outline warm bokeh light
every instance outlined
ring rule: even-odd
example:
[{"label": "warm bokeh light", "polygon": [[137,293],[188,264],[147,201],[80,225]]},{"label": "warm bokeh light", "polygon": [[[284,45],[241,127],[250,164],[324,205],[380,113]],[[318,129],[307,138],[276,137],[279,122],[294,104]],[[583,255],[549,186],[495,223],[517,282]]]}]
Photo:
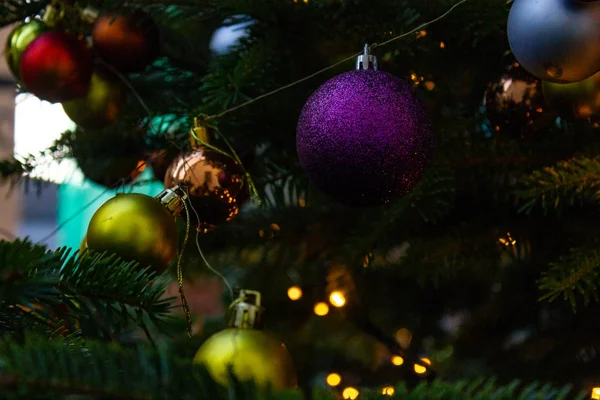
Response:
[{"label": "warm bokeh light", "polygon": [[395,355],[394,355],[391,360],[393,365],[397,366],[401,366],[404,362],[404,360],[401,356]]},{"label": "warm bokeh light", "polygon": [[300,287],[297,286],[293,286],[288,289],[287,294],[290,299],[294,301],[298,300],[302,297],[303,293]]},{"label": "warm bokeh light", "polygon": [[592,399],[600,400],[600,387],[596,387],[592,389],[591,398]]},{"label": "warm bokeh light", "polygon": [[331,304],[336,307],[343,307],[346,303],[346,299],[344,295],[342,293],[338,291],[333,291],[335,292],[332,292],[329,299]]},{"label": "warm bokeh light", "polygon": [[352,387],[348,387],[344,389],[342,395],[344,400],[354,400],[358,398],[359,392],[358,390]]},{"label": "warm bokeh light", "polygon": [[315,304],[314,309],[314,313],[319,316],[323,316],[327,315],[329,311],[329,307],[326,303],[322,302],[318,302],[320,303]]},{"label": "warm bokeh light", "polygon": [[328,375],[326,379],[327,384],[332,387],[338,386],[341,382],[341,377],[339,374],[335,373],[332,373]]},{"label": "warm bokeh light", "polygon": [[[415,373],[420,374],[424,374],[427,370],[428,369],[424,366],[415,364],[414,367],[414,369]],[[431,363],[430,359],[426,358],[421,358],[421,360],[424,364],[431,365]]]},{"label": "warm bokeh light", "polygon": [[391,396],[393,396],[395,392],[395,391],[394,387],[390,386],[383,388],[381,393],[384,395]]},{"label": "warm bokeh light", "polygon": [[445,43],[443,41],[441,42],[440,43],[440,48],[442,48],[442,49],[446,47]]},{"label": "warm bokeh light", "polygon": [[395,334],[396,341],[405,349],[409,347],[412,339],[412,333],[406,328],[402,328],[398,330],[397,330]]},{"label": "warm bokeh light", "polygon": [[509,231],[507,234],[506,238],[502,237],[498,239],[499,243],[507,247],[509,246],[513,246],[516,244],[516,240],[513,239]]}]

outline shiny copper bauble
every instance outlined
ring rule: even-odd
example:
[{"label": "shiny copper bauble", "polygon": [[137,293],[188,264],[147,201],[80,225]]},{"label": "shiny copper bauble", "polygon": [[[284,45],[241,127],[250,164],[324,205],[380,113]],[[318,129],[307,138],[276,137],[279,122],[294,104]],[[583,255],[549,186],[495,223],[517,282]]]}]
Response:
[{"label": "shiny copper bauble", "polygon": [[274,338],[260,330],[243,328],[228,328],[213,335],[201,346],[194,358],[194,363],[204,365],[213,378],[223,386],[230,386],[229,371],[230,367],[235,377],[243,382],[253,381],[259,389],[265,390],[269,388],[279,390],[297,387],[297,379],[292,359],[285,345],[279,342]]},{"label": "shiny copper bauble", "polygon": [[91,83],[88,91],[86,95],[80,98],[63,103],[62,105],[65,112],[70,119],[78,125],[87,128],[96,128],[108,126],[117,122],[120,116],[127,97],[127,89],[119,79],[99,71],[95,71],[91,79]]},{"label": "shiny copper bauble", "polygon": [[43,33],[48,31],[48,27],[41,21],[33,18],[31,21],[17,25],[8,35],[4,51],[6,62],[16,80],[20,80],[20,60],[23,53],[30,43]]},{"label": "shiny copper bauble", "polygon": [[83,96],[87,93],[90,83],[93,70],[92,57],[90,52],[84,43],[80,40],[67,34],[59,32],[49,32],[42,34],[30,43],[22,54],[20,61],[20,75],[22,83],[27,90],[42,99],[51,102],[63,102]]},{"label": "shiny copper bauble", "polygon": [[[166,188],[172,187],[176,185],[184,185],[188,188],[191,202],[199,216],[199,223],[197,227],[202,230],[208,230],[219,224],[229,220],[239,213],[240,207],[249,197],[248,187],[242,167],[232,158],[203,146],[199,146],[196,150],[178,156],[171,164],[166,173],[164,183]],[[197,223],[195,214],[191,212],[192,223]]]},{"label": "shiny copper bauble", "polygon": [[116,10],[100,16],[96,21],[92,31],[93,46],[99,57],[112,66],[123,72],[140,72],[158,56],[160,35],[157,27],[149,15],[141,11],[132,12],[125,10]]},{"label": "shiny copper bauble", "polygon": [[155,179],[159,181],[164,182],[167,171],[169,167],[175,158],[179,155],[179,151],[175,148],[171,148],[167,149],[163,149],[159,150],[153,152],[150,157],[148,163],[152,170]]},{"label": "shiny copper bauble", "polygon": [[498,80],[490,83],[485,93],[484,102],[486,113],[491,125],[491,129],[495,134],[504,135],[515,138],[524,138],[533,136],[537,133],[544,133],[554,124],[555,116],[545,105],[542,89],[542,83],[515,63],[508,66]]},{"label": "shiny copper bauble", "polygon": [[569,120],[584,120],[595,117],[600,117],[600,72],[582,81],[568,84],[559,84],[548,82],[543,82],[543,93],[548,104],[563,118]]},{"label": "shiny copper bauble", "polygon": [[140,263],[142,267],[151,266],[158,272],[162,272],[167,269],[176,256],[178,245],[178,234],[175,219],[163,205],[157,199],[143,194],[130,193],[128,194],[119,194],[102,205],[94,214],[90,222],[87,232],[87,241],[89,249],[102,252],[114,253],[126,260],[136,261]]}]

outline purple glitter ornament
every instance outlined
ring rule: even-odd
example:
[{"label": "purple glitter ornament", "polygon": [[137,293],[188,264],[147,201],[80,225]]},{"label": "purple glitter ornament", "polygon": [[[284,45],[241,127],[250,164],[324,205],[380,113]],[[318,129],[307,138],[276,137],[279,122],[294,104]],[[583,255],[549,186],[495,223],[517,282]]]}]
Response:
[{"label": "purple glitter ornament", "polygon": [[407,194],[418,182],[421,175],[429,163],[435,140],[426,111],[409,85],[395,76],[373,69],[364,69],[341,74],[328,81],[313,93],[303,108],[297,128],[297,151],[301,165],[315,186],[341,203],[365,206],[386,204]]}]

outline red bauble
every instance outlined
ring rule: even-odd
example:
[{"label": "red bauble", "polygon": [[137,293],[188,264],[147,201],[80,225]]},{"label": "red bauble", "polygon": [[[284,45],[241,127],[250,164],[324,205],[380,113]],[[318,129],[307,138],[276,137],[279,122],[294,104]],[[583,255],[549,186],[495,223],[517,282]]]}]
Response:
[{"label": "red bauble", "polygon": [[95,52],[106,62],[122,72],[140,72],[158,56],[159,44],[159,32],[157,27],[148,15],[140,11],[130,12],[119,10],[102,15],[96,20],[92,32],[92,36]]},{"label": "red bauble", "polygon": [[63,102],[77,98],[86,94],[90,84],[93,69],[93,65],[91,53],[83,42],[72,36],[59,32],[49,32],[39,36],[28,46],[21,56],[20,65],[20,74],[22,83],[27,90],[42,99],[52,102]]}]

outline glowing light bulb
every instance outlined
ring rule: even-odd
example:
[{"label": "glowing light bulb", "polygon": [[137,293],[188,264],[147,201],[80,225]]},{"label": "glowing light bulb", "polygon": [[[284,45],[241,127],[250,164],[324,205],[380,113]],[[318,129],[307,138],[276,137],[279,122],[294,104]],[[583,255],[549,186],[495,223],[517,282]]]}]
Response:
[{"label": "glowing light bulb", "polygon": [[[420,374],[424,374],[427,370],[428,369],[424,366],[415,364],[414,367],[414,369],[415,373]],[[430,359],[426,358],[421,358],[421,360],[424,364],[431,365],[431,363]]]},{"label": "glowing light bulb", "polygon": [[299,300],[302,297],[303,293],[300,287],[297,286],[293,286],[289,288],[287,292],[288,297],[293,301]]},{"label": "glowing light bulb", "polygon": [[596,399],[596,400],[600,399],[600,387],[596,387],[592,389],[591,398],[592,399]]},{"label": "glowing light bulb", "polygon": [[391,360],[393,365],[397,366],[401,366],[404,362],[404,360],[401,356],[395,355],[394,355]]},{"label": "glowing light bulb", "polygon": [[332,292],[329,299],[331,304],[335,306],[336,307],[343,307],[346,303],[346,299],[344,295],[342,293],[338,291],[333,291],[335,292]]},{"label": "glowing light bulb", "polygon": [[390,386],[383,388],[381,393],[384,395],[389,396],[394,396],[392,395],[396,392],[395,391],[394,387]]},{"label": "glowing light bulb", "polygon": [[345,400],[354,400],[358,398],[359,392],[358,390],[352,387],[348,387],[344,389],[342,395]]},{"label": "glowing light bulb", "polygon": [[320,303],[315,304],[314,309],[314,313],[319,316],[323,316],[327,315],[329,311],[329,307],[326,303],[322,302],[318,302]]},{"label": "glowing light bulb", "polygon": [[334,387],[338,386],[341,382],[341,377],[339,374],[335,373],[332,373],[327,376],[326,381],[329,386]]},{"label": "glowing light bulb", "polygon": [[446,47],[445,43],[443,41],[441,42],[440,43],[440,48],[442,48],[442,49]]}]

